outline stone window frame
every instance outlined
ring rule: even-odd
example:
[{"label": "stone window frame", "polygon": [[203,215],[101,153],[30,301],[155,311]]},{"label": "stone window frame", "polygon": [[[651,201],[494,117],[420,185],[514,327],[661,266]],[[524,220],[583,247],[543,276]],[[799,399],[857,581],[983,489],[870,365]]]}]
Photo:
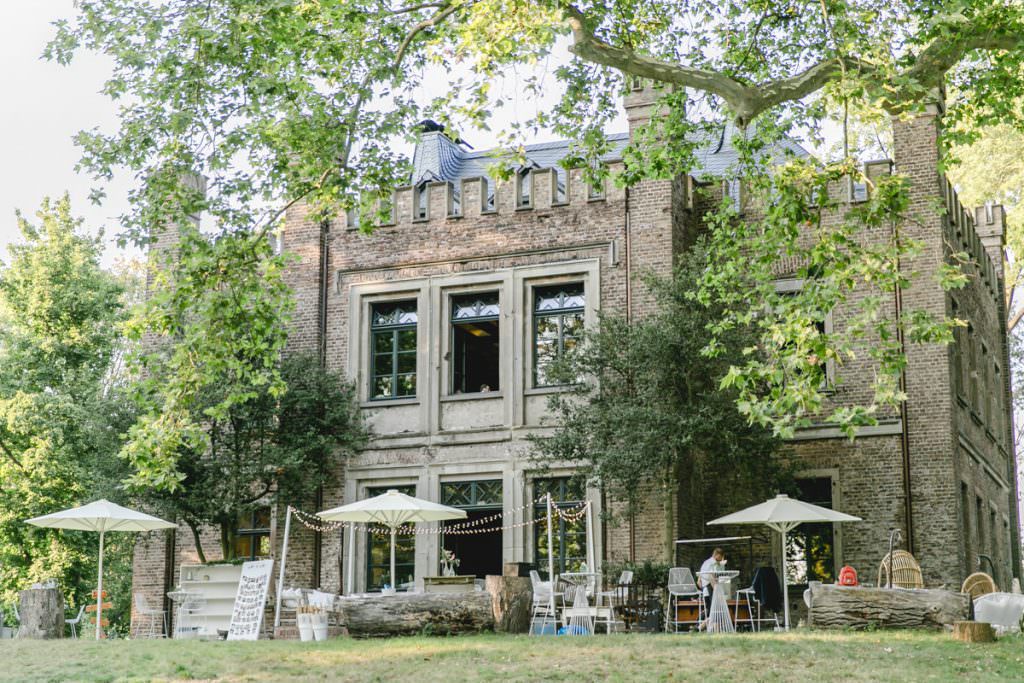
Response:
[{"label": "stone window frame", "polygon": [[525,396],[560,392],[571,388],[565,385],[536,386],[534,380],[534,332],[535,326],[534,289],[572,282],[582,282],[584,290],[584,330],[592,330],[597,323],[597,315],[600,308],[600,266],[597,258],[579,261],[565,262],[530,268],[517,269],[516,278],[519,282],[518,291],[521,329],[518,336],[522,344],[520,359],[522,366],[521,375]]},{"label": "stone window frame", "polygon": [[[358,500],[362,500],[385,493],[389,489],[406,489],[407,495],[418,496],[418,481],[413,478],[403,478],[393,481],[389,479],[379,480],[372,479],[360,482]],[[375,567],[382,566],[390,570],[390,559],[382,565],[371,564],[372,555],[370,546],[371,530],[361,532],[362,540],[362,562],[358,564],[354,568],[361,566],[362,570],[360,580],[364,592],[377,592],[377,589],[370,589],[371,570]],[[413,555],[412,568],[414,584],[418,573],[418,535],[414,533],[407,535],[412,538],[413,548]],[[386,536],[380,535],[377,540],[387,546],[389,542]],[[396,571],[399,566],[407,566],[411,563],[396,562]],[[392,576],[392,587],[396,587],[394,581]],[[401,533],[398,538],[406,538]],[[373,527],[370,523],[366,527]],[[407,493],[410,488],[412,493]]]},{"label": "stone window frame", "polygon": [[[776,279],[773,284],[776,293],[781,294],[801,291],[805,285],[806,279],[792,277],[782,277]],[[834,393],[836,387],[837,367],[834,359],[826,359],[824,382],[821,388],[822,392],[828,394]],[[834,311],[829,311],[822,322],[824,334],[829,335],[834,334]]]},{"label": "stone window frame", "polygon": [[[355,379],[359,392],[358,396],[361,407],[368,408],[419,404],[428,393],[432,384],[427,359],[427,332],[430,328],[430,312],[427,294],[428,281],[422,278],[395,282],[355,285],[350,289],[352,319],[349,326],[349,349],[358,350],[348,356],[348,375]],[[376,304],[403,301],[415,299],[417,306],[417,342],[416,395],[411,397],[380,398],[376,399],[372,397],[371,354],[371,334],[372,306]]]},{"label": "stone window frame", "polygon": [[511,314],[512,298],[508,293],[507,278],[496,272],[494,278],[475,279],[461,284],[450,281],[434,284],[440,292],[440,303],[438,321],[441,328],[437,333],[439,344],[439,354],[441,401],[503,398],[509,381],[504,354],[500,354],[499,367],[499,389],[488,392],[468,392],[460,394],[454,393],[454,379],[452,354],[454,350],[453,336],[452,305],[453,298],[476,294],[497,293],[499,310],[498,320],[499,326],[499,346],[503,349],[508,342],[506,331]]},{"label": "stone window frame", "polygon": [[[840,472],[840,468],[809,468],[796,471],[793,475],[794,480],[804,479],[827,478],[831,479],[832,499],[832,510],[843,510]],[[843,557],[843,539],[842,535],[843,523],[833,523],[833,555],[834,569],[836,577],[844,564]]]},{"label": "stone window frame", "polygon": [[[534,484],[535,480],[567,478],[574,476],[577,472],[573,468],[565,467],[553,467],[543,470],[530,470],[523,473],[524,479],[524,502],[532,520],[537,508],[536,500],[538,496]],[[599,566],[602,562],[604,547],[602,536],[602,515],[601,494],[600,490],[588,484],[584,489],[585,500],[590,502],[592,510],[592,528],[593,554]],[[524,528],[523,540],[524,560],[533,563],[537,562],[534,525],[529,525]],[[595,572],[599,568],[590,568]]]}]

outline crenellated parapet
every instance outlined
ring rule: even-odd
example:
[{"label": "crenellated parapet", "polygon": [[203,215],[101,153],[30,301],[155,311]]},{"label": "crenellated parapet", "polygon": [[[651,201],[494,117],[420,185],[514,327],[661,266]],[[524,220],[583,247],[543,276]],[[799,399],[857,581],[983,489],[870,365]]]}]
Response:
[{"label": "crenellated parapet", "polygon": [[[560,209],[577,209],[598,202],[621,202],[625,196],[624,191],[607,178],[600,187],[593,187],[585,180],[582,169],[558,169],[549,167],[520,170],[509,178],[497,180],[488,176],[467,177],[454,181],[430,181],[415,185],[400,186],[393,191],[390,202],[390,220],[378,221],[379,227],[413,228],[466,219],[506,218],[537,212],[556,211]],[[623,168],[622,161],[614,161],[607,164],[612,175]],[[346,221],[347,229],[356,229],[359,223],[351,215]]]},{"label": "crenellated parapet", "polygon": [[954,249],[966,252],[978,265],[978,276],[992,296],[998,300],[1002,298],[1002,286],[1001,282],[1004,212],[1002,206],[994,205],[980,207],[974,212],[969,211],[963,207],[953,185],[944,174],[941,178],[941,188],[943,204],[945,209],[945,237]]}]

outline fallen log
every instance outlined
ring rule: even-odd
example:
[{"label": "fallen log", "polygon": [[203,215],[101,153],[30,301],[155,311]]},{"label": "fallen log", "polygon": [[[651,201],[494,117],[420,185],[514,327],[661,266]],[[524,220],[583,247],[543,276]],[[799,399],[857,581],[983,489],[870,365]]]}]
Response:
[{"label": "fallen log", "polygon": [[850,587],[834,585],[811,585],[810,594],[809,625],[819,628],[848,628],[859,629],[871,627],[892,628],[940,628],[951,627],[955,622],[969,620],[971,613],[971,604],[969,596],[962,593],[936,589],[914,589],[862,587]]},{"label": "fallen log", "polygon": [[488,575],[485,580],[486,592],[490,595],[494,622],[494,630],[498,632],[515,633],[525,633],[529,631],[532,609],[532,587],[530,579],[525,577]]},{"label": "fallen log", "polygon": [[340,621],[352,636],[386,636],[423,634],[434,635],[454,635],[493,630],[494,622],[490,594],[484,591],[470,593],[451,593],[447,594],[417,593],[347,597],[337,599],[335,605],[340,614]]},{"label": "fallen log", "polygon": [[55,588],[34,588],[21,591],[19,597],[19,612],[20,622],[17,635],[18,639],[55,639],[63,637],[65,625],[64,604],[63,596],[59,589]]}]

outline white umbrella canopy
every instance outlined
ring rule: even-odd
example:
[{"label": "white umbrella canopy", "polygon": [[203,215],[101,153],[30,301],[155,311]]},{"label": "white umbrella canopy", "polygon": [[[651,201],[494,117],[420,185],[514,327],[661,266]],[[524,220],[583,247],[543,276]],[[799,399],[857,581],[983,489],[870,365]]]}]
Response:
[{"label": "white umbrella canopy", "polygon": [[467,518],[466,511],[406,495],[393,488],[383,494],[318,513],[318,517],[330,521],[377,523],[390,528],[390,574],[392,586],[398,585],[395,574],[395,551],[397,528],[407,523],[430,522]]},{"label": "white umbrella canopy", "polygon": [[789,629],[788,583],[786,577],[786,539],[789,532],[802,523],[813,523],[818,522],[833,523],[862,521],[861,518],[794,499],[784,494],[779,494],[775,498],[716,519],[706,523],[710,525],[727,525],[762,524],[779,532],[781,536],[782,577],[784,598],[785,628]]},{"label": "white umbrella canopy", "polygon": [[106,532],[111,531],[135,532],[174,528],[175,524],[141,512],[118,505],[103,499],[82,506],[29,519],[26,523],[41,527],[100,532],[100,539],[97,594],[96,639],[100,638],[102,619],[104,537]]}]

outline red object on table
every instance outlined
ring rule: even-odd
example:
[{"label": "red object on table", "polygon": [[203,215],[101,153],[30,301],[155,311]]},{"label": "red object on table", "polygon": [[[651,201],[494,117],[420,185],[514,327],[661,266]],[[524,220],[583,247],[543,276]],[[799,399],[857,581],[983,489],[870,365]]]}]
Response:
[{"label": "red object on table", "polygon": [[837,584],[844,586],[858,586],[859,584],[856,570],[851,565],[844,565],[840,571]]}]

